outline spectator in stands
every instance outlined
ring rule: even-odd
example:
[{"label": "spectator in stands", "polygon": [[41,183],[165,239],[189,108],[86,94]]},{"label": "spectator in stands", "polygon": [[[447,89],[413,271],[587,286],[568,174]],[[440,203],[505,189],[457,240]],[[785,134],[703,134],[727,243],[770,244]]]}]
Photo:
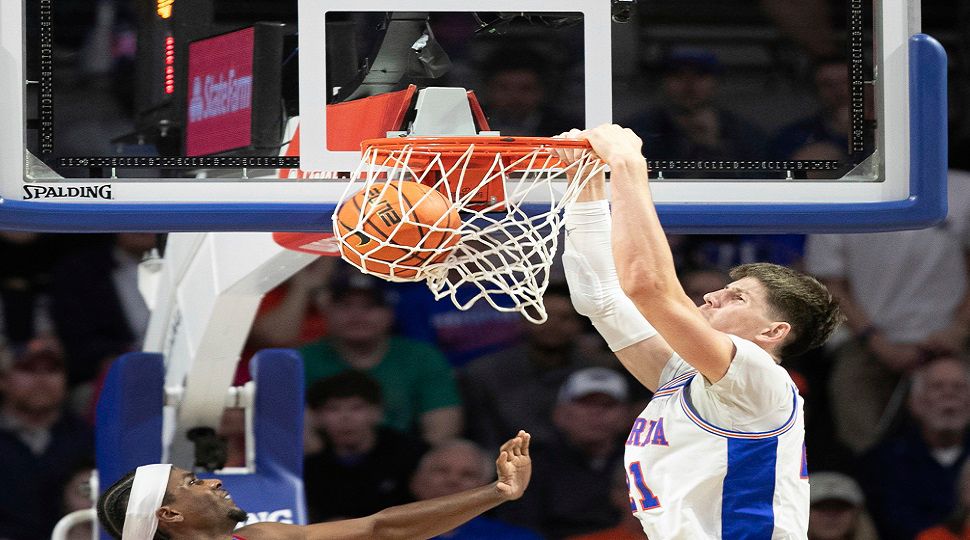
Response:
[{"label": "spectator in stands", "polygon": [[768,155],[769,159],[794,159],[796,152],[803,148],[797,159],[832,159],[820,146],[817,154],[806,150],[821,144],[826,144],[842,151],[837,159],[844,159],[847,153],[848,137],[850,126],[850,103],[848,66],[844,57],[831,56],[818,59],[813,70],[815,92],[819,102],[820,109],[813,115],[783,127],[777,133],[769,145]]},{"label": "spectator in stands", "polygon": [[240,385],[251,379],[248,364],[253,354],[264,348],[296,348],[323,338],[328,333],[325,314],[330,292],[327,287],[339,261],[336,257],[321,256],[299,271],[283,283],[266,293],[261,302],[248,337],[233,384]]},{"label": "spectator in stands", "polygon": [[804,0],[797,2],[791,2],[787,0],[760,0],[761,8],[785,34],[814,58],[821,58],[834,54],[838,51],[836,44],[836,34],[832,24],[830,4],[830,0]]},{"label": "spectator in stands", "polygon": [[865,510],[865,500],[861,489],[851,477],[837,472],[818,472],[810,475],[810,504],[808,540],[878,540],[874,525]]},{"label": "spectator in stands", "polygon": [[612,527],[586,534],[569,537],[569,540],[641,540],[645,539],[645,533],[639,520],[633,515],[631,508],[634,504],[630,496],[627,473],[622,466],[613,470],[610,494],[610,501],[620,513],[619,523]]},{"label": "spectator in stands", "polygon": [[481,70],[485,79],[483,102],[484,109],[488,116],[489,128],[497,130],[503,135],[550,137],[566,131],[582,123],[569,112],[555,109],[550,105],[556,101],[546,97],[550,79],[559,71],[551,68],[549,59],[524,45],[511,46],[494,51],[485,62]]},{"label": "spectator in stands", "polygon": [[57,506],[59,494],[80,460],[93,461],[93,434],[89,426],[66,411],[67,383],[63,353],[52,338],[40,337],[32,340],[19,350],[11,351],[4,346],[0,353],[0,390],[2,397],[0,408],[0,453],[3,465],[0,469],[0,481],[4,487],[0,494],[0,537],[21,540],[47,540],[58,518]]},{"label": "spectator in stands", "polygon": [[925,530],[918,535],[915,540],[965,540],[970,537],[970,460],[965,460],[960,470],[957,488],[958,503],[957,507],[945,521],[938,525]]},{"label": "spectator in stands", "polygon": [[380,383],[360,371],[346,371],[314,382],[307,391],[307,415],[312,429],[323,439],[323,449],[305,458],[304,473],[307,506],[312,522],[367,516],[388,507],[409,502],[408,482],[425,447],[421,441],[381,424],[383,409]]},{"label": "spectator in stands", "polygon": [[742,235],[692,234],[690,235],[668,235],[678,271],[682,273],[692,272],[698,269],[708,269],[725,272],[738,265],[764,261],[800,269],[804,248],[805,236],[793,234],[758,234]]},{"label": "spectator in stands", "polygon": [[456,436],[462,430],[462,411],[460,398],[451,368],[439,351],[427,344],[392,335],[394,321],[393,308],[387,291],[378,279],[353,270],[338,274],[331,286],[331,301],[327,316],[330,327],[330,336],[300,348],[305,364],[305,380],[308,385],[319,379],[352,369],[366,372],[380,382],[383,396],[386,425],[405,432],[418,434],[430,444]]},{"label": "spectator in stands", "polygon": [[513,523],[533,529],[550,538],[555,539],[592,532],[615,525],[620,515],[610,498],[612,470],[623,467],[623,438],[633,417],[628,402],[628,390],[626,380],[614,370],[599,367],[581,369],[571,374],[562,386],[552,415],[557,437],[532,447],[535,456],[542,456],[543,467],[535,467],[529,493],[516,504],[500,511],[497,515]]},{"label": "spectator in stands", "polygon": [[[584,327],[583,321],[575,311],[564,284],[548,287],[543,299],[548,316],[546,323],[535,325],[520,318],[519,324],[525,327],[526,340],[523,344],[471,361],[458,373],[465,402],[467,431],[470,438],[485,447],[493,446],[511,426],[520,426],[530,432],[534,446],[555,438],[552,413],[559,389],[569,374],[579,368],[604,364],[576,347],[577,339]],[[604,359],[610,357],[602,353]]]},{"label": "spectator in stands", "polygon": [[[715,54],[709,50],[684,47],[676,47],[666,52],[662,60],[660,103],[625,123],[643,140],[652,160],[712,161],[711,160],[765,159],[766,137],[761,128],[716,104],[723,67]],[[669,238],[680,270],[707,267],[719,268],[725,271],[738,265],[750,262],[769,262],[790,266],[800,261],[803,237],[799,235],[689,235]],[[665,178],[696,177],[696,173],[662,171]],[[719,177],[739,176],[731,172],[722,172]]]},{"label": "spectator in stands", "polygon": [[324,314],[329,300],[329,291],[327,287],[339,262],[335,257],[321,256],[299,271],[279,286],[267,293],[262,302],[250,334],[248,346],[256,349],[281,347],[288,348],[298,347],[322,338],[326,333],[326,322]]},{"label": "spectator in stands", "polygon": [[861,459],[860,476],[872,514],[883,540],[910,540],[920,531],[944,520],[957,507],[957,479],[959,469],[970,453],[970,367],[965,359],[949,356],[935,359],[917,369],[913,374],[908,406],[913,425],[876,446]]},{"label": "spectator in stands", "polygon": [[[150,313],[138,289],[137,280],[137,269],[145,254],[156,246],[156,235],[140,233],[121,233],[112,237],[110,242],[93,243],[66,256],[54,267],[51,288],[51,313],[58,336],[62,339],[66,353],[69,383],[73,386],[94,381],[118,355],[139,349],[148,323]],[[93,392],[88,388],[88,396],[73,398],[82,401],[93,398]]]},{"label": "spectator in stands", "polygon": [[[763,159],[765,138],[762,129],[715,104],[722,66],[714,53],[701,49],[681,47],[669,50],[663,60],[661,104],[626,123],[643,140],[652,160],[718,160]],[[677,174],[665,174],[675,178]]]},{"label": "spectator in stands", "polygon": [[949,214],[945,221],[935,227],[919,230],[864,234],[811,235],[806,244],[806,268],[822,281],[839,300],[847,317],[846,325],[855,339],[832,340],[834,365],[830,380],[832,411],[838,437],[853,451],[860,452],[871,446],[894,414],[887,407],[903,376],[915,369],[930,355],[953,354],[965,349],[970,325],[970,269],[966,263],[970,251],[970,173],[950,170],[948,186]]},{"label": "spectator in stands", "polygon": [[[410,481],[410,490],[416,500],[427,500],[452,494],[486,484],[494,478],[494,467],[489,456],[477,445],[470,441],[454,439],[437,444],[423,456]],[[491,539],[514,540],[539,540],[539,536],[530,530],[510,525],[498,520],[483,516],[478,516],[455,529],[435,538],[453,540],[480,540]]]},{"label": "spectator in stands", "polygon": [[[467,310],[459,310],[452,301],[436,300],[426,284],[422,283],[396,283],[394,289],[400,296],[396,314],[397,326],[402,336],[429,343],[437,347],[446,357],[450,365],[458,369],[477,358],[504,350],[521,343],[525,330],[520,313],[498,311],[486,302],[476,302]],[[456,295],[460,302],[466,302],[479,292],[478,287],[466,285],[458,289]]]},{"label": "spectator in stands", "polygon": [[0,312],[2,316],[2,332],[13,345],[23,344],[35,335],[51,331],[47,300],[51,279],[51,270],[68,245],[64,236],[15,231],[0,231],[0,276]]}]

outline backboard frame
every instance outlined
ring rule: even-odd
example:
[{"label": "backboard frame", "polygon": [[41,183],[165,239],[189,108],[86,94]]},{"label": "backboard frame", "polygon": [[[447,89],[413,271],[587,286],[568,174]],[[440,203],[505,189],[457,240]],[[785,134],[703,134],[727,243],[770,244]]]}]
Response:
[{"label": "backboard frame", "polygon": [[[585,45],[585,120],[587,128],[612,121],[612,103],[597,97],[612,95],[612,86],[610,62],[611,54],[610,45],[611,22],[608,2],[591,2],[587,0],[559,0],[551,3],[546,0],[488,0],[487,4],[491,10],[502,12],[525,12],[582,13]],[[329,151],[326,130],[328,96],[314,89],[327,88],[326,69],[310,71],[311,76],[300,76],[301,126],[301,148],[316,148],[320,151],[301,154],[301,166],[309,170],[339,170],[352,171],[360,160],[360,152]],[[320,58],[324,66],[326,61],[326,16],[329,11],[350,12],[380,12],[399,11],[448,12],[475,11],[471,9],[456,9],[454,0],[370,0],[365,4],[348,9],[345,3],[328,0],[299,0],[300,17],[299,26],[301,52],[312,58]]]},{"label": "backboard frame", "polygon": [[[670,232],[797,232],[872,231],[924,227],[940,221],[946,214],[946,54],[935,39],[918,33],[918,4],[905,0],[886,0],[882,5],[879,55],[880,77],[877,86],[877,111],[880,127],[877,147],[883,152],[882,181],[756,181],[754,195],[733,193],[723,180],[651,183],[662,220]],[[11,129],[0,131],[0,228],[39,231],[326,231],[343,182],[290,182],[273,179],[240,179],[202,182],[142,179],[61,179],[37,160],[24,155],[24,129]],[[6,73],[24,73],[23,2],[0,2],[0,68]],[[28,199],[24,181],[30,171],[37,173],[31,184],[53,188],[98,187],[111,198],[84,202],[60,199],[56,202]],[[0,116],[6,125],[23,126],[27,81],[7,76],[0,83]],[[268,195],[259,202],[240,201],[239,190],[243,187]],[[300,0],[301,4],[313,5],[323,12],[328,0]],[[543,0],[519,0],[519,11],[525,3],[539,10]],[[609,17],[609,3],[604,0],[597,17]],[[894,115],[885,113],[908,108],[910,114]],[[431,0],[430,5],[444,5],[445,0]],[[570,10],[581,0],[567,0]],[[397,5],[415,3],[419,0],[402,0]],[[214,204],[200,200],[223,200]],[[420,2],[426,11],[430,2]],[[319,203],[294,201],[331,201]]]}]

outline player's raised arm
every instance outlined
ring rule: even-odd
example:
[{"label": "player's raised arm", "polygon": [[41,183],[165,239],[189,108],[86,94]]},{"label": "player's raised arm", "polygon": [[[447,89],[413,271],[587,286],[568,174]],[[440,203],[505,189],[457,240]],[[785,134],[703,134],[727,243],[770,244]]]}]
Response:
[{"label": "player's raised arm", "polygon": [[[577,200],[566,208],[565,215],[566,236],[563,257],[563,264],[572,302],[578,313],[587,316],[626,369],[650,390],[655,390],[664,366],[673,352],[620,288],[611,247],[611,219],[605,184],[605,172],[590,178]],[[580,150],[565,149],[558,152],[565,163],[571,163],[579,159]],[[561,137],[579,138],[583,132],[574,129]]]},{"label": "player's raised arm", "polygon": [[646,162],[641,152],[642,142],[631,130],[614,125],[604,125],[584,133],[595,151],[610,167],[613,195],[612,246],[620,287],[674,351],[712,382],[720,380],[729,369],[735,346],[727,335],[713,328],[684,291],[677,277],[670,248],[656,212],[650,191]]},{"label": "player's raised arm", "polygon": [[248,514],[237,505],[218,479],[199,479],[190,471],[163,464],[141,466],[107,488],[97,499],[98,519],[108,533],[121,540],[154,538],[156,531],[173,540],[227,539],[238,540],[352,540],[393,539],[410,540],[430,538],[451,530],[501,503],[521,498],[531,478],[530,435],[521,431],[502,446],[496,464],[498,480],[490,484],[451,495],[386,509],[368,517],[303,526],[272,522],[255,523],[236,529],[237,524],[246,520]]},{"label": "player's raised arm", "polygon": [[531,459],[529,455],[530,435],[521,430],[516,436],[502,445],[496,462],[497,480],[490,484],[456,494],[390,508],[364,518],[305,526],[306,540],[373,539],[399,539],[406,540],[430,538],[451,530],[502,503],[520,498],[528,485],[531,475]]}]

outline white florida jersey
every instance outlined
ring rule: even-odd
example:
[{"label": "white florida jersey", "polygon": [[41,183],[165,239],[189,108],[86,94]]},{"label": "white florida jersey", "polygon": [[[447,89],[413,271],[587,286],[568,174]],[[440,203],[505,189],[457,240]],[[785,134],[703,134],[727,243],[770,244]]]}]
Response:
[{"label": "white florida jersey", "polygon": [[726,376],[713,385],[676,354],[663,370],[657,392],[635,422],[626,443],[625,463],[630,492],[630,505],[650,540],[773,540],[806,539],[809,507],[809,487],[804,445],[803,401],[787,372],[756,344],[731,335],[737,351]]}]

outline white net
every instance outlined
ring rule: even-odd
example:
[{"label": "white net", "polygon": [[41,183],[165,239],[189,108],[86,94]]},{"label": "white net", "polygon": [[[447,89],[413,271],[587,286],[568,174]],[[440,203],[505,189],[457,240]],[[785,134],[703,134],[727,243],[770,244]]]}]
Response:
[{"label": "white net", "polygon": [[[392,281],[425,281],[437,300],[447,297],[462,311],[483,300],[499,311],[516,311],[532,322],[540,323],[546,320],[542,297],[549,283],[551,266],[558,249],[563,208],[575,199],[591,177],[603,171],[604,165],[581,143],[571,142],[569,163],[561,162],[550,139],[528,139],[528,146],[507,147],[496,143],[510,139],[435,144],[436,139],[397,141],[392,147],[370,146],[364,152],[361,163],[344,192],[334,214],[334,230],[343,258],[362,271]],[[409,182],[417,182],[431,189],[417,189]]]}]

